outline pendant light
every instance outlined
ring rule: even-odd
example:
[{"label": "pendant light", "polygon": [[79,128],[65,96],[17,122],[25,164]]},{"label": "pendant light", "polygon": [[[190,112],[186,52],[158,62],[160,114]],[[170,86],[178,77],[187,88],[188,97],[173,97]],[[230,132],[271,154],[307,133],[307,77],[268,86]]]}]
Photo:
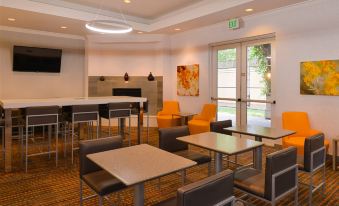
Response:
[{"label": "pendant light", "polygon": [[[97,19],[98,15],[98,12],[96,15],[95,20],[89,21],[86,23],[85,27],[89,30],[103,34],[122,34],[131,32],[133,30],[132,26],[127,23],[125,18],[120,8],[120,12],[122,19],[120,20],[99,20]],[[100,10],[102,10],[103,0],[101,1]]]}]

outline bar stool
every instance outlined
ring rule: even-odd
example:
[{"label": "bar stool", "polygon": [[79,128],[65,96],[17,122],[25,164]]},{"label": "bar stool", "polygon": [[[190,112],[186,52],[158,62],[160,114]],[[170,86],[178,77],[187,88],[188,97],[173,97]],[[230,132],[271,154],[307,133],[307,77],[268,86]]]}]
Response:
[{"label": "bar stool", "polygon": [[[65,115],[66,120],[70,125],[71,123],[71,141],[72,155],[71,153],[72,161],[72,165],[74,161],[74,150],[78,149],[79,148],[74,148],[74,140],[75,134],[74,129],[74,125],[78,123],[79,134],[78,136],[80,140],[80,124],[83,123],[87,123],[88,125],[88,136],[90,136],[90,133],[93,140],[93,134],[92,130],[93,122],[96,122],[97,127],[96,130],[96,139],[98,139],[99,135],[99,106],[97,105],[72,105],[74,106],[69,106],[63,107],[63,112]],[[64,149],[66,153],[66,143]],[[66,141],[66,135],[65,137],[65,143]]]},{"label": "bar stool", "polygon": [[[149,143],[149,111],[148,106],[149,108],[149,104],[148,100],[145,102],[143,102],[143,113],[146,114],[146,125],[147,131],[146,129],[147,135],[147,143]],[[140,103],[138,102],[134,102],[136,103],[132,103],[132,114],[135,115],[140,115]]]},{"label": "bar stool", "polygon": [[124,123],[120,123],[127,118],[128,118],[129,122],[129,133],[128,131],[129,139],[129,147],[131,144],[131,103],[125,102],[121,103],[112,103],[101,105],[100,106],[100,118],[103,118],[108,119],[109,125],[109,130],[108,135],[111,136],[111,119],[118,119],[118,128],[119,134],[122,133],[124,134]]},{"label": "bar stool", "polygon": [[[40,155],[47,154],[55,153],[56,162],[56,166],[57,166],[58,156],[58,137],[59,111],[59,107],[57,106],[48,106],[44,107],[29,107],[24,110],[25,114],[24,113],[25,119],[25,131],[26,129],[25,136],[25,171],[27,172],[28,161],[28,157]],[[48,126],[49,128],[48,143],[49,141],[48,152],[43,152],[28,154],[28,134],[29,128],[33,128],[37,126]],[[55,127],[55,139],[56,143],[54,151],[51,151],[51,131],[53,124]]]},{"label": "bar stool", "polygon": [[1,142],[2,142],[1,147],[1,151],[4,155],[5,149],[5,140],[4,131],[5,133],[4,128],[5,124],[3,115],[3,111],[1,107],[0,109],[0,122],[1,138],[2,139]]}]

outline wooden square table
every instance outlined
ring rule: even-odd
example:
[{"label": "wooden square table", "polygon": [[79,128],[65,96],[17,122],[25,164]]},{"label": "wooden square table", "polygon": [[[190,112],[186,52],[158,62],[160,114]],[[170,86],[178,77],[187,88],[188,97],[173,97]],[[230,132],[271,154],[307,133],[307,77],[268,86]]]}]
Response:
[{"label": "wooden square table", "polygon": [[236,126],[232,127],[224,128],[225,131],[242,134],[254,136],[256,141],[262,141],[263,138],[274,140],[276,140],[292,134],[293,134],[297,133],[294,131],[276,128],[265,127],[261,126],[249,125],[244,125],[240,126]]},{"label": "wooden square table", "polygon": [[179,112],[181,113],[172,114],[172,118],[175,116],[179,116],[181,119],[181,124],[184,125],[188,125],[188,121],[195,115],[196,115],[195,113],[183,112]]},{"label": "wooden square table", "polygon": [[189,144],[207,149],[215,152],[215,168],[216,172],[222,172],[222,154],[225,154],[229,156],[238,154],[253,150],[253,157],[254,167],[259,170],[263,169],[262,168],[261,162],[262,154],[262,147],[263,143],[261,142],[251,140],[243,138],[240,138],[232,136],[219,133],[209,132],[203,133],[181,137],[177,138],[178,140]]},{"label": "wooden square table", "polygon": [[118,149],[87,155],[87,157],[99,166],[114,176],[126,185],[129,186],[134,186],[135,190],[134,199],[134,205],[140,206],[144,204],[144,182],[175,172],[194,166],[196,162],[190,160],[174,154],[146,144],[142,144],[134,146]]},{"label": "wooden square table", "polygon": [[[273,128],[260,126],[250,125],[243,125],[239,126],[224,128],[225,131],[242,134],[248,135],[255,136],[255,140],[258,141],[262,142],[263,137],[264,138],[274,140],[276,140],[292,134],[294,134],[297,132],[293,131],[276,128]],[[260,165],[262,164],[261,161],[262,161],[260,158]]]}]

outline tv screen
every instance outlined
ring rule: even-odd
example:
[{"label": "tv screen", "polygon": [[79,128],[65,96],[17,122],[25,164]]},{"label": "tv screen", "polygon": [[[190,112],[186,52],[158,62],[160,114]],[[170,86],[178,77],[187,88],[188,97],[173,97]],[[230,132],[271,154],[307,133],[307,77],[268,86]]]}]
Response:
[{"label": "tv screen", "polygon": [[37,48],[33,47],[14,46],[13,51],[13,71],[24,72],[41,72],[58,73],[60,72],[61,62],[62,50],[58,49]]},{"label": "tv screen", "polygon": [[137,97],[141,97],[141,88],[113,88],[112,91],[113,96],[128,96]]}]

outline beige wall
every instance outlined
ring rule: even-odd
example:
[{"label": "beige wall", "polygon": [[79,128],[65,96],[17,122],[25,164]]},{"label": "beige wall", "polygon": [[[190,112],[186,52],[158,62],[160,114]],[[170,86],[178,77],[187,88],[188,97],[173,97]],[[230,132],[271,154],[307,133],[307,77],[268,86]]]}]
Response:
[{"label": "beige wall", "polygon": [[[49,36],[34,34],[16,32],[0,31],[0,98],[4,99],[13,98],[40,98],[59,97],[84,96],[84,41],[80,40]],[[37,73],[15,72],[12,71],[12,67],[13,45],[30,46],[37,47],[62,49],[61,73],[56,74],[50,73]]]},{"label": "beige wall", "polygon": [[[137,35],[115,36],[109,35],[105,36],[101,35],[87,36],[87,44],[86,48],[88,69],[88,76],[119,76],[123,77],[126,71],[131,76],[148,76],[151,71],[154,76],[163,76],[165,82],[169,76],[167,74],[170,69],[169,66],[169,46],[167,37],[162,35]],[[164,85],[164,97],[166,100],[167,94],[170,94],[171,88]]]},{"label": "beige wall", "polygon": [[[171,68],[184,64],[200,64],[200,97],[181,97],[176,95],[175,86],[170,95],[180,102],[180,108],[185,111],[198,112],[201,110],[203,104],[210,101],[212,84],[210,76],[212,68],[210,62],[210,50],[209,43],[219,42],[266,34],[275,33],[276,39],[274,43],[275,49],[275,55],[273,55],[272,82],[273,97],[278,103],[272,106],[272,125],[275,127],[281,127],[281,114],[285,111],[306,111],[309,115],[312,127],[324,132],[328,140],[339,135],[339,129],[338,125],[339,117],[339,96],[327,96],[305,95],[300,95],[300,62],[305,61],[330,60],[339,59],[339,26],[338,15],[339,1],[335,0],[317,0],[269,12],[243,18],[244,22],[244,27],[233,31],[227,29],[226,23],[222,23],[203,28],[198,29],[185,32],[171,36]],[[175,70],[171,70],[171,78],[169,82],[164,81],[164,85],[176,85],[176,77]]]}]

